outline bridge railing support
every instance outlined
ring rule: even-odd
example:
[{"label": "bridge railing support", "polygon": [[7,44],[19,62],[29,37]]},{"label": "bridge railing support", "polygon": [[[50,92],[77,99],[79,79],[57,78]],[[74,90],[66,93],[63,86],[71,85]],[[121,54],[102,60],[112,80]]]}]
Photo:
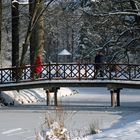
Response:
[{"label": "bridge railing support", "polygon": [[59,88],[60,89],[59,87],[55,87],[53,88],[54,92],[54,105],[57,106],[58,106],[58,97],[57,94],[58,96],[57,92]]},{"label": "bridge railing support", "polygon": [[78,80],[81,80],[80,73],[80,63],[78,63]]},{"label": "bridge railing support", "polygon": [[110,89],[111,99],[111,106],[113,107],[120,106],[120,92],[121,88],[118,88],[114,89]]},{"label": "bridge railing support", "polygon": [[49,89],[45,89],[46,91],[46,105],[49,106],[50,104],[50,90]]},{"label": "bridge railing support", "polygon": [[49,88],[45,89],[47,88],[43,89],[46,91],[46,105],[49,106],[50,104],[50,95],[52,91],[54,94],[54,106],[58,106],[58,93],[57,95],[58,89],[61,89],[58,87],[51,87],[53,88]]}]

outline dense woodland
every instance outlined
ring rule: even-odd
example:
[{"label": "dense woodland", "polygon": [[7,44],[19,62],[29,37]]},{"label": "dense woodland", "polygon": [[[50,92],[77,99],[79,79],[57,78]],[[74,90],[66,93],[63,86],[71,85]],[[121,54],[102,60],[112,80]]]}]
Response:
[{"label": "dense woodland", "polygon": [[94,62],[95,55],[97,50],[102,50],[106,58],[106,62],[117,63],[128,63],[139,64],[140,60],[140,0],[29,0],[28,3],[23,0],[0,0],[0,25],[1,29],[0,36],[0,67],[11,66],[20,66],[29,64],[34,65],[36,57],[40,54],[43,62],[43,63],[54,62],[59,62],[60,60],[58,53],[65,49],[67,50],[72,54],[69,59],[69,62]]}]

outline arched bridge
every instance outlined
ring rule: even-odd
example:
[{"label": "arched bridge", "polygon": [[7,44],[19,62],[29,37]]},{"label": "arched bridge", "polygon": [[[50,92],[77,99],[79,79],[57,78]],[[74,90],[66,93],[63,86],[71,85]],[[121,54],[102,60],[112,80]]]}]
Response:
[{"label": "arched bridge", "polygon": [[[50,63],[42,65],[42,71],[40,75],[41,76],[36,77],[33,71],[35,67],[36,66],[11,67],[13,68],[1,68],[0,71],[0,90],[15,90],[27,88],[34,88],[61,87],[78,87],[76,86],[83,87],[97,87],[122,88],[126,87],[127,88],[140,88],[140,65],[126,64],[110,64],[108,63],[104,64],[100,64],[100,69],[98,72],[96,78],[95,75],[95,64],[93,63]],[[102,77],[100,76],[100,72],[102,72]]]}]

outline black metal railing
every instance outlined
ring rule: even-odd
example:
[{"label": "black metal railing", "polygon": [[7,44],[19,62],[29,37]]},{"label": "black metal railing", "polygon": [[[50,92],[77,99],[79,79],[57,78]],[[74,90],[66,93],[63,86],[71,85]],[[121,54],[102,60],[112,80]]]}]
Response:
[{"label": "black metal railing", "polygon": [[[38,77],[37,78],[33,72],[35,66],[14,67],[12,68],[4,68],[0,69],[0,84],[10,83],[17,82],[24,82],[40,80],[92,80],[99,79],[114,80],[112,79],[119,80],[135,80],[140,81],[140,65],[126,64],[112,64],[108,63],[104,64],[100,64],[99,70],[98,71],[96,77],[95,76],[96,71],[95,66],[97,64],[91,63],[87,63],[83,64],[79,63],[54,63],[50,63],[42,65],[42,71]],[[102,72],[102,76],[100,76],[100,72]]]}]

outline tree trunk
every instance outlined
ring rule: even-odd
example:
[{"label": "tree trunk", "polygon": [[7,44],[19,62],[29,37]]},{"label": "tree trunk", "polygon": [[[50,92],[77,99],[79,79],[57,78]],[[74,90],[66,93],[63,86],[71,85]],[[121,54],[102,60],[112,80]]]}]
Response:
[{"label": "tree trunk", "polygon": [[12,66],[19,66],[19,9],[18,11],[19,6],[18,2],[13,2],[13,0],[12,1]]},{"label": "tree trunk", "polygon": [[[44,26],[44,19],[43,15],[41,15],[38,20],[31,34],[30,43],[30,60],[31,65],[34,65],[35,64],[35,60],[38,55],[40,55],[42,58],[42,52],[44,48],[44,29],[45,31]],[[38,17],[44,7],[44,1],[42,0],[36,0],[37,8],[38,8],[36,16]],[[30,7],[30,13],[32,17],[33,9],[33,4],[31,4]]]},{"label": "tree trunk", "polygon": [[[40,54],[42,57],[42,53],[44,48],[44,29],[45,31],[44,26],[44,19],[43,15],[41,15],[37,23],[37,25],[35,29],[36,35],[35,39],[36,37],[36,42],[35,51],[36,49],[35,53],[35,57]],[[41,1],[39,7],[39,11],[38,9],[39,13],[40,13],[44,6],[43,7],[44,3],[44,0],[40,0]],[[38,0],[36,0],[38,1],[40,1]]]},{"label": "tree trunk", "polygon": [[[42,51],[44,47],[44,22],[43,15],[41,15],[38,20],[36,24],[31,33],[30,42],[30,65],[33,65],[31,66],[35,65],[35,61],[37,56],[39,55],[42,56]],[[38,17],[40,13],[43,8],[43,3],[45,3],[41,0],[42,1],[36,0],[34,4],[33,1],[33,0],[28,1],[30,2],[29,8],[30,16],[32,17],[34,13],[35,8],[38,8],[36,13],[36,17]],[[34,68],[32,68],[31,76],[34,77]]]},{"label": "tree trunk", "polygon": [[[34,65],[35,52],[34,45],[35,47],[34,40],[35,40],[34,37],[35,33],[31,33],[33,34],[31,35],[30,40],[30,65]],[[30,19],[31,21],[31,17],[33,16],[34,7],[35,5],[33,1],[35,0],[29,0],[29,7]],[[31,31],[33,32],[35,30]]]},{"label": "tree trunk", "polygon": [[[38,42],[36,43],[38,44],[34,43],[36,45],[32,46],[34,50],[33,54],[34,53],[35,54],[33,58],[35,61],[35,58],[38,54],[42,52],[44,45],[44,23],[43,14],[44,12],[48,7],[54,0],[50,0],[45,7],[44,9],[44,0],[35,0],[34,8],[33,9],[32,16],[30,20],[29,27],[28,25],[28,30],[26,35],[25,40],[22,46],[22,52],[20,62],[21,67],[23,64],[24,66],[25,56],[28,49],[28,46],[30,42],[31,37],[33,30],[35,30],[37,34],[36,36],[35,34],[34,40]],[[35,40],[35,38],[37,39],[39,40]],[[29,55],[32,55],[32,51],[31,54]],[[30,1],[31,3],[31,0]]]},{"label": "tree trunk", "polygon": [[2,20],[2,0],[0,0],[0,64],[2,68],[2,49],[1,42],[2,38],[1,40],[2,36],[1,34]]}]

